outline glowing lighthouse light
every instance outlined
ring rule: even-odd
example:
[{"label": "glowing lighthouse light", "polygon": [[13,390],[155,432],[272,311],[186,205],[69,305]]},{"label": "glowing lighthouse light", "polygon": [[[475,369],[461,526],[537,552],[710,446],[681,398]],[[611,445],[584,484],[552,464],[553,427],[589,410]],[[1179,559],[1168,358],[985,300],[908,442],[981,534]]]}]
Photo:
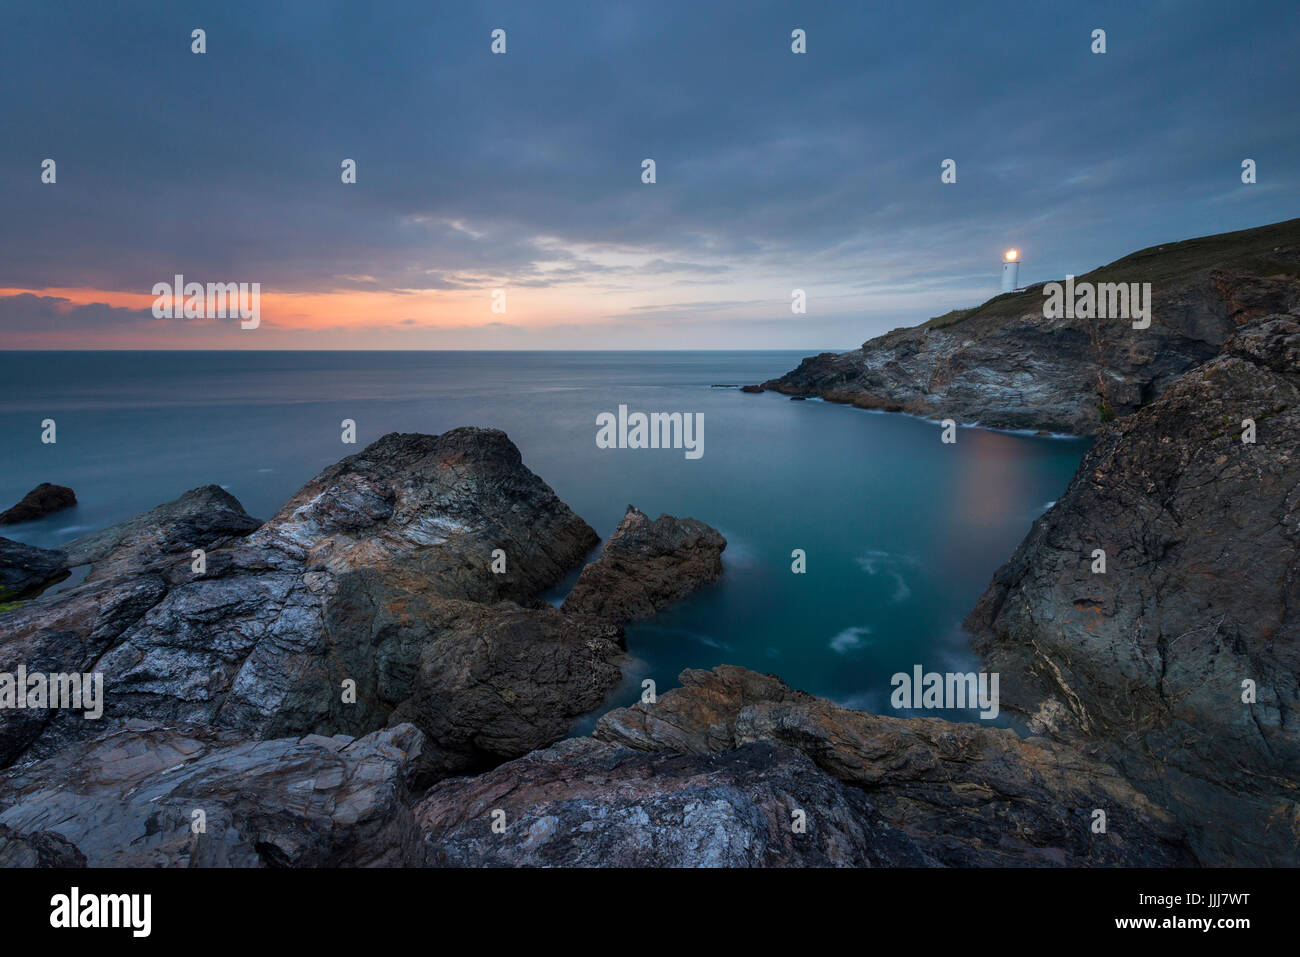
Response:
[{"label": "glowing lighthouse light", "polygon": [[1002,272],[1001,289],[1002,293],[1012,292],[1018,287],[1018,278],[1019,250],[1011,249],[1005,253]]}]

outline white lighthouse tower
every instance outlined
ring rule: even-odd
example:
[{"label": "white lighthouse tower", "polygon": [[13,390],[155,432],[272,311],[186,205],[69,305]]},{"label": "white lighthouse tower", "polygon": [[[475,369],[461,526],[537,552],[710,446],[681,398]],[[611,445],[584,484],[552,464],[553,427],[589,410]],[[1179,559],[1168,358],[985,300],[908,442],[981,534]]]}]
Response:
[{"label": "white lighthouse tower", "polygon": [[1015,249],[1011,249],[1006,252],[1004,257],[1001,281],[1001,293],[1013,292],[1018,286],[1019,251]]}]

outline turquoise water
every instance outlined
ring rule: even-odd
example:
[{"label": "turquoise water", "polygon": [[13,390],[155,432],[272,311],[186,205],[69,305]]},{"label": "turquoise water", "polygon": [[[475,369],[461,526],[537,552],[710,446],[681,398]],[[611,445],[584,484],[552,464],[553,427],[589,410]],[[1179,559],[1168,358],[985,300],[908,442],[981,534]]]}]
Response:
[{"label": "turquoise water", "polygon": [[[644,677],[655,679],[659,692],[675,686],[679,670],[731,663],[778,675],[794,686],[864,710],[889,711],[890,676],[918,664],[936,671],[978,670],[959,622],[1041,512],[1064,490],[1086,446],[1083,442],[960,428],[956,445],[942,445],[938,425],[907,417],[711,386],[762,381],[793,368],[805,352],[531,353],[100,353],[0,353],[0,509],[43,480],[74,487],[81,505],[36,523],[7,527],[4,536],[52,547],[211,482],[224,486],[253,514],[265,519],[318,470],[390,431],[440,432],[463,424],[502,428],[521,449],[525,463],[604,536],[613,530],[630,502],[650,514],[690,515],[716,526],[729,540],[723,580],[646,622],[628,627],[629,679],[613,703],[634,701]],[[688,461],[681,450],[597,449],[595,417],[621,404],[637,410],[704,414],[704,456]],[[340,443],[340,421],[356,420],[358,445]],[[41,420],[56,419],[58,443],[40,443]],[[808,572],[792,574],[792,550],[804,549]]]}]

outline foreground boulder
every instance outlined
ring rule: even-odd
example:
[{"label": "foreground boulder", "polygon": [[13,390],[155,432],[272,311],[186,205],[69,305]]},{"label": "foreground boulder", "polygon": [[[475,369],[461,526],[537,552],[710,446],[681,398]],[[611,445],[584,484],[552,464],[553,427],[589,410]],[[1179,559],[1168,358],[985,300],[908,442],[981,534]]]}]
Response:
[{"label": "foreground boulder", "polygon": [[[1039,739],[1022,740],[1012,731],[926,718],[898,719],[852,711],[787,687],[777,678],[723,665],[710,672],[685,671],[680,689],[601,718],[591,739],[571,739],[475,777],[446,780],[426,793],[415,809],[427,864],[438,866],[1168,866],[1192,862],[1177,823],[1109,768],[1066,746]],[[1106,814],[1106,833],[1092,832],[1098,809]]]},{"label": "foreground boulder", "polygon": [[[766,743],[750,744],[722,755],[645,753],[589,739],[571,739],[476,777],[445,781],[426,794],[415,811],[422,834],[425,862],[431,866],[691,867],[852,866],[924,866],[936,864],[903,831],[886,822],[863,793],[828,776],[797,751]],[[795,833],[791,825],[800,810],[808,822],[806,833]],[[505,832],[493,831],[493,811],[504,812]]]},{"label": "foreground boulder", "polygon": [[[409,780],[423,737],[408,724],[354,739],[344,736],[253,741],[209,728],[155,728],[124,731],[72,747],[53,758],[8,772],[0,784],[0,859],[24,866],[157,867],[192,866],[398,866],[413,862],[418,843],[410,809]],[[201,819],[202,833],[193,832]]]},{"label": "foreground boulder", "polygon": [[894,330],[847,354],[826,353],[805,359],[798,368],[760,387],[792,395],[819,395],[830,401],[1001,428],[1092,434],[1113,417],[1123,417],[1150,403],[1186,371],[1214,357],[1239,326],[1270,313],[1285,313],[1300,304],[1300,218],[1259,228],[1167,244],[1139,251],[1077,278],[1076,283],[1150,283],[1153,302],[1149,329],[1133,330],[1131,318],[1045,318],[1042,284],[995,297],[975,309],[958,310],[916,327]]},{"label": "foreground boulder", "polygon": [[46,483],[41,483],[29,492],[14,506],[0,513],[0,525],[14,524],[36,520],[54,512],[76,505],[77,501],[73,490],[67,487]]},{"label": "foreground boulder", "polygon": [[654,616],[659,610],[722,576],[721,554],[727,545],[725,538],[710,526],[691,518],[680,519],[663,514],[653,521],[630,504],[624,517],[595,562],[587,565],[562,605],[566,613],[592,615],[621,624]]},{"label": "foreground boulder", "polygon": [[35,595],[50,585],[67,577],[69,567],[66,554],[60,551],[29,546],[0,536],[0,603],[15,601]]},{"label": "foreground boulder", "polygon": [[[1157,401],[1107,430],[1085,457],[1069,487],[1000,570],[968,621],[993,669],[1002,672],[1003,706],[1019,710],[1037,730],[1075,742],[1114,764],[1181,820],[1202,863],[1300,866],[1300,479],[1300,315],[1278,315],[1250,323],[1226,343],[1222,354],[1171,385]],[[1105,551],[1105,574],[1092,572],[1097,548]],[[1242,442],[1248,419],[1254,423],[1254,443]]]},{"label": "foreground boulder", "polygon": [[[830,777],[863,790],[882,819],[905,831],[923,854],[949,866],[1161,866],[1191,862],[1177,823],[1110,768],[1069,747],[1038,738],[1022,739],[1012,730],[927,718],[895,718],[854,711],[790,688],[777,678],[730,666],[681,673],[682,688],[661,695],[656,702],[610,712],[596,724],[596,739],[643,751],[722,755],[761,741],[800,751]],[[1097,809],[1106,812],[1107,833],[1092,832]]]}]

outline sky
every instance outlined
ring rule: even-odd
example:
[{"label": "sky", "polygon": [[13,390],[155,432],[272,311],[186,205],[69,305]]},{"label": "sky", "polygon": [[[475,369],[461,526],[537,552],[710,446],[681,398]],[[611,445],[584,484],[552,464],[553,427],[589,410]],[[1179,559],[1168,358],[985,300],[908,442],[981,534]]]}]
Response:
[{"label": "sky", "polygon": [[[885,331],[983,301],[997,292],[1004,249],[1021,249],[1021,284],[1084,272],[1145,246],[1300,217],[1300,2],[1262,2],[836,2],[357,2],[47,2],[0,7],[0,349],[849,349]],[[180,273],[189,282],[260,282],[259,326],[214,318],[155,318],[153,287]],[[1240,182],[1244,158],[1256,160],[1257,183]],[[806,31],[806,54],[792,53],[792,30]],[[940,182],[944,159],[956,161],[956,183]],[[193,29],[205,30],[206,53],[192,53]],[[343,160],[356,161],[356,183],[342,183]],[[1094,29],[1105,29],[1106,53],[1092,53]],[[494,29],[505,30],[505,54],[491,52]],[[793,290],[806,293],[806,313],[791,312]],[[643,183],[643,159],[655,160],[655,183]],[[55,183],[42,182],[43,160],[55,160]]]}]

